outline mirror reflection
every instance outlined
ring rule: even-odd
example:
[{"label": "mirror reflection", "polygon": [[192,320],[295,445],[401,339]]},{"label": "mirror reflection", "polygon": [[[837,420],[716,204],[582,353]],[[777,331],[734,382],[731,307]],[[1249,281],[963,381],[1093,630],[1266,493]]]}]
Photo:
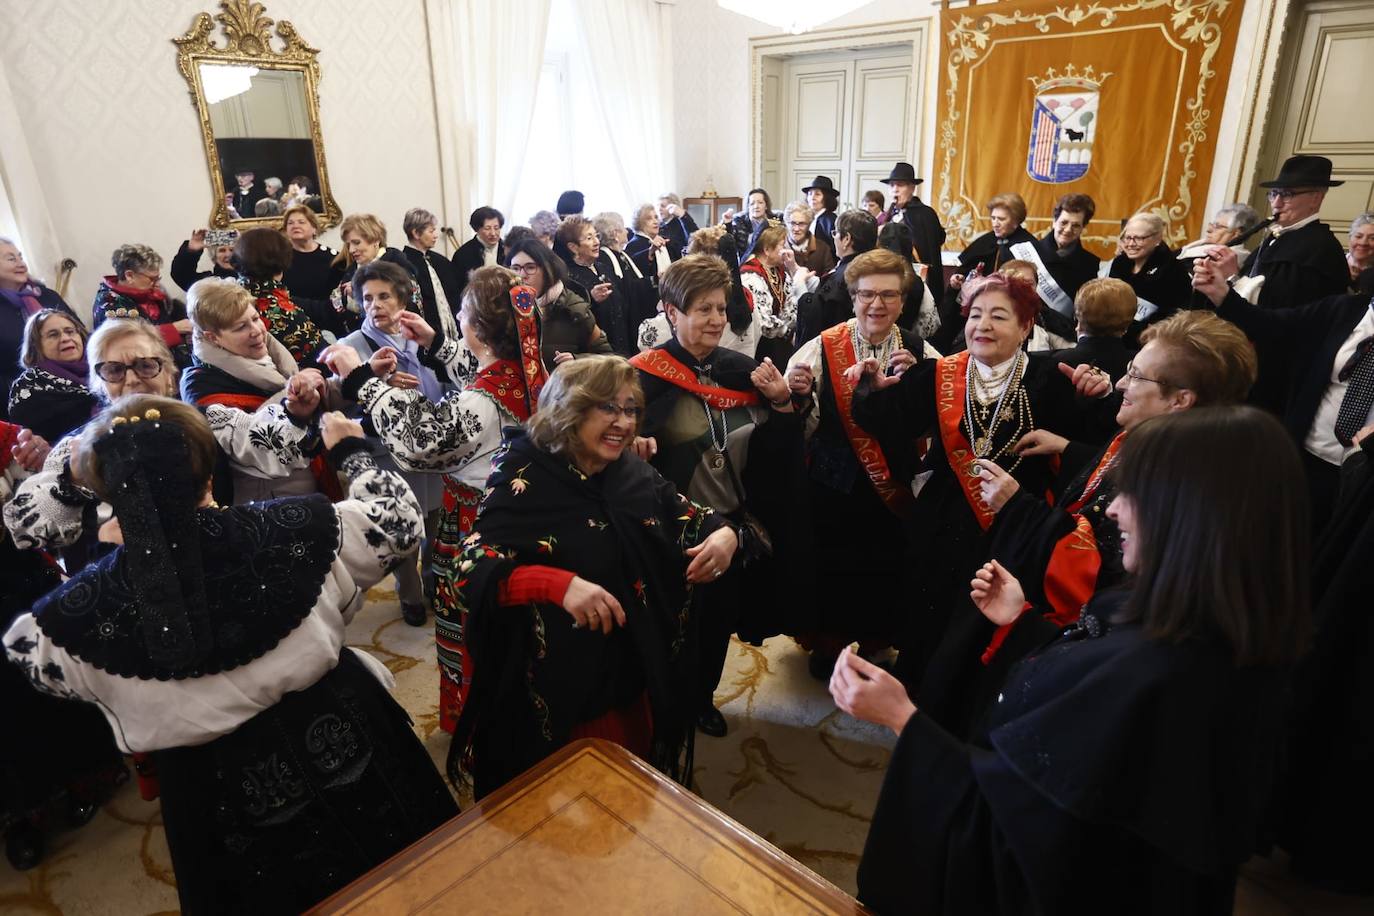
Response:
[{"label": "mirror reflection", "polygon": [[251,219],[275,216],[294,204],[302,203],[323,214],[304,71],[295,69],[268,69],[250,65],[200,62],[199,71],[230,219]]}]

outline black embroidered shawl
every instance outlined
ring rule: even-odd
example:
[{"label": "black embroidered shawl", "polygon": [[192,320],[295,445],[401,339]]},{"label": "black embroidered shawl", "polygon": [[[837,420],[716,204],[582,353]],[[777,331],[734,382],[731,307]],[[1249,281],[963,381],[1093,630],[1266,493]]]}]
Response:
[{"label": "black embroidered shawl", "polygon": [[[724,523],[716,514],[685,499],[649,465],[628,454],[589,479],[565,459],[536,447],[520,429],[508,429],[475,524],[459,560],[458,598],[469,615],[464,638],[475,664],[473,691],[454,739],[458,752],[472,739],[476,795],[486,794],[565,744],[573,726],[630,703],[647,689],[654,722],[652,765],[683,781],[690,775],[690,751],[686,760],[695,683],[694,594],[685,582],[686,550]],[[572,627],[572,617],[552,603],[504,608],[497,603],[499,586],[516,565],[548,565],[570,570],[616,595],[629,621],[608,636]]]},{"label": "black embroidered shawl", "polygon": [[339,544],[339,521],[328,499],[319,494],[220,509],[202,509],[196,513],[204,588],[212,645],[196,666],[173,668],[160,666],[151,659],[143,635],[141,607],[124,546],[116,549],[34,604],[33,614],[40,628],[53,642],[84,662],[112,674],[148,680],[179,679],[229,671],[264,655],[299,625],[315,605]]}]

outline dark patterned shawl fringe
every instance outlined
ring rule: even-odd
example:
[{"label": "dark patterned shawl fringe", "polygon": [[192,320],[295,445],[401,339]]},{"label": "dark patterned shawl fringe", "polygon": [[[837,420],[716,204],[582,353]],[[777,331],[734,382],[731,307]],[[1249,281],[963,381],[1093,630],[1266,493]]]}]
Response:
[{"label": "dark patterned shawl fringe", "polygon": [[317,494],[220,509],[207,509],[197,512],[211,645],[195,665],[162,667],[151,660],[140,624],[140,609],[125,548],[118,548],[34,604],[35,621],[53,643],[95,668],[118,676],[150,680],[184,679],[230,671],[265,655],[302,622],[314,607],[337,552],[340,535],[338,519],[327,497]]}]

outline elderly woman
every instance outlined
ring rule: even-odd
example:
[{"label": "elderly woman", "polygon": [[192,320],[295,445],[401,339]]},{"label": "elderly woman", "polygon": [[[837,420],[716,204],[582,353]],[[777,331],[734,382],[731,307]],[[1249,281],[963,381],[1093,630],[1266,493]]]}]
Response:
[{"label": "elderly woman", "polygon": [[996,463],[1030,492],[1045,492],[1054,471],[1048,457],[1019,455],[1015,446],[1031,429],[1046,429],[1088,441],[1105,441],[1114,429],[1112,404],[1102,399],[1111,392],[1107,374],[1088,366],[1071,367],[1022,350],[1042,303],[1032,285],[1018,278],[994,274],[968,286],[963,297],[967,350],[888,374],[878,359],[867,356],[846,372],[855,390],[852,411],[856,424],[886,444],[929,434],[936,440],[920,461],[915,450],[888,453],[894,482],[901,490],[919,484],[907,531],[908,627],[898,640],[897,672],[942,722],[955,731],[964,727],[967,714],[960,691],[969,653],[986,644],[992,634],[980,615],[961,598],[973,573],[987,557],[987,532],[995,518],[983,499],[979,485],[986,464]]},{"label": "elderly woman", "polygon": [[644,203],[637,208],[633,221],[634,235],[625,246],[625,251],[633,260],[640,273],[656,282],[658,277],[673,261],[667,239],[660,235],[660,215],[653,204]]},{"label": "elderly woman", "polygon": [[796,261],[786,242],[786,230],[779,226],[769,226],[760,233],[752,256],[742,262],[739,269],[741,282],[752,313],[758,342],[755,354],[758,358],[769,357],[783,365],[792,352],[791,338],[796,327],[797,299],[808,290],[807,283],[816,275]]},{"label": "elderly woman", "polygon": [[121,399],[88,426],[69,474],[113,507],[114,517],[103,533],[116,549],[20,615],[3,639],[10,658],[44,691],[95,705],[111,724],[122,751],[153,753],[159,776],[162,812],[181,908],[188,912],[302,911],[456,815],[456,807],[399,705],[387,693],[395,681],[382,663],[345,644],[345,628],[369,588],[415,549],[422,529],[418,509],[403,480],[375,467],[356,424],[329,414],[321,432],[331,460],[350,480],[348,498],[334,505],[321,496],[221,509],[209,495],[217,441],[199,411],[167,398],[138,396]]},{"label": "elderly woman", "polygon": [[477,207],[469,216],[469,225],[475,235],[456,250],[451,261],[456,274],[457,284],[456,294],[451,301],[456,305],[472,271],[485,266],[503,265],[507,259],[507,251],[501,240],[501,235],[504,224],[504,215],[498,210],[489,206]]},{"label": "elderly woman", "polygon": [[247,290],[267,334],[283,347],[295,364],[312,366],[327,342],[316,319],[325,320],[328,314],[317,310],[312,318],[305,305],[295,303],[282,280],[294,257],[292,246],[275,229],[259,228],[246,231],[235,242],[234,255],[239,271],[238,283]]},{"label": "elderly woman", "polygon": [[1261,217],[1254,209],[1244,204],[1234,203],[1221,208],[1206,226],[1201,240],[1184,245],[1177,254],[1180,259],[1189,260],[1202,256],[1209,245],[1225,245],[1231,247],[1236,253],[1237,257],[1243,261],[1250,253],[1243,246],[1234,244],[1236,239],[1248,233],[1261,222]]},{"label": "elderly woman", "polygon": [[633,352],[629,321],[631,316],[621,285],[614,278],[614,271],[602,257],[600,240],[592,222],[580,216],[568,216],[558,230],[555,251],[563,256],[568,268],[568,280],[583,291],[590,304],[599,326],[615,352],[625,354]]},{"label": "elderly woman", "polygon": [[26,427],[50,442],[56,442],[73,430],[84,425],[96,411],[97,400],[87,386],[90,369],[86,359],[87,329],[67,311],[44,309],[33,315],[25,325],[24,343],[20,353],[20,364],[25,368],[9,389],[9,416],[13,422]]},{"label": "elderly woman", "polygon": [[565,262],[536,239],[527,239],[510,248],[509,268],[518,275],[522,284],[533,290],[541,320],[540,345],[543,364],[550,369],[567,359],[587,354],[608,354],[613,352],[605,335],[599,327],[586,300],[567,284],[567,270]]},{"label": "elderly woman", "polygon": [[1121,253],[1112,261],[1108,275],[1131,285],[1138,298],[1137,318],[1126,339],[1134,345],[1144,327],[1168,317],[1187,304],[1191,294],[1191,278],[1186,267],[1180,263],[1174,253],[1163,241],[1166,225],[1161,216],[1150,212],[1139,212],[1129,219],[1120,236]]},{"label": "elderly woman", "polygon": [[658,197],[657,208],[659,219],[659,232],[668,242],[668,251],[672,260],[676,261],[686,254],[692,236],[699,228],[691,214],[684,209],[682,199],[677,193],[667,192]]},{"label": "elderly woman", "polygon": [[[411,286],[412,296],[419,299],[421,312],[430,326],[440,329],[446,337],[457,338],[459,334],[456,319],[456,313],[468,270],[463,272],[451,261],[434,252],[439,238],[438,219],[431,211],[416,207],[405,212],[403,227],[407,240],[403,253],[414,282]],[[360,266],[354,272],[355,299],[357,272]],[[495,239],[499,245],[499,229]]]},{"label": "elderly woman", "polygon": [[[44,309],[60,310],[77,318],[59,294],[31,277],[26,263],[17,245],[10,239],[0,236],[0,391],[7,392],[19,372],[19,354],[24,340],[26,323],[31,316]],[[0,404],[0,420],[4,419],[6,412],[4,406]],[[5,402],[8,398],[0,397],[0,402]]]},{"label": "elderly woman", "polygon": [[[394,356],[396,373],[406,387],[413,387],[431,404],[442,401],[446,388],[431,367],[421,360],[418,343],[403,333],[400,317],[413,296],[411,275],[390,262],[376,260],[358,268],[354,275],[354,299],[363,303],[365,315],[362,328],[338,342],[352,347],[363,361],[370,361],[380,351],[387,348]],[[419,503],[425,522],[425,542],[421,552],[421,567],[425,570],[423,580],[413,561],[404,562],[395,572],[398,599],[405,622],[413,626],[423,626],[426,621],[425,597],[434,591],[431,567],[433,538],[437,535],[444,488],[442,475],[438,472],[400,471]],[[397,470],[393,459],[386,457],[380,466]]]},{"label": "elderly woman", "polygon": [[107,318],[141,318],[154,325],[174,357],[179,368],[189,364],[190,349],[185,340],[192,330],[183,303],[168,297],[161,285],[162,258],[156,251],[142,244],[127,244],[116,249],[110,258],[115,274],[105,276],[99,285],[92,308],[92,328],[97,330]]},{"label": "elderly woman", "polygon": [[1294,447],[1274,418],[1250,407],[1215,407],[1152,418],[1133,432],[1121,450],[1115,477],[1118,493],[1106,510],[1122,532],[1122,563],[1135,582],[1130,590],[1099,590],[1068,630],[1049,624],[1027,604],[1020,581],[996,561],[972,575],[971,598],[991,625],[1033,628],[1032,652],[1011,674],[998,701],[968,740],[945,729],[887,673],[846,652],[837,665],[830,689],[841,710],[893,729],[898,738],[858,871],[859,898],[876,912],[1156,912],[1210,914],[1233,911],[1237,869],[1251,856],[1269,807],[1291,689],[1287,672],[1307,643],[1309,631],[1307,521],[1302,491],[1290,484],[1303,473]]},{"label": "elderly woman", "polygon": [[1360,274],[1374,267],[1374,210],[1360,214],[1352,221],[1349,236],[1350,243],[1347,258],[1351,282],[1350,286],[1352,291],[1358,291]]},{"label": "elderly woman", "polygon": [[645,405],[634,369],[619,357],[593,357],[561,368],[543,389],[527,430],[509,429],[471,538],[464,544],[461,595],[468,612],[467,641],[476,668],[472,696],[455,743],[471,736],[475,794],[479,799],[573,739],[595,736],[620,743],[685,785],[690,777],[688,742],[694,712],[696,612],[710,612],[694,587],[712,583],[730,568],[739,538],[719,514],[684,497],[650,465],[629,452]]},{"label": "elderly woman", "polygon": [[[844,277],[854,304],[854,317],[800,346],[787,367],[788,383],[806,418],[810,511],[818,573],[812,604],[798,628],[799,642],[811,652],[810,673],[819,680],[826,680],[842,647],[858,639],[861,653],[872,653],[890,646],[899,635],[906,612],[905,582],[901,571],[904,533],[912,502],[910,490],[896,478],[883,444],[875,441],[855,425],[852,413],[853,387],[843,374],[860,359],[875,357],[883,368],[898,371],[940,355],[917,336],[909,338],[896,323],[906,295],[918,285],[907,259],[883,248],[858,255],[849,265]],[[916,436],[887,445],[905,452],[905,461],[915,460]],[[851,599],[861,592],[865,597],[861,604]]]},{"label": "elderly woman", "polygon": [[561,221],[558,215],[549,210],[542,210],[535,213],[530,220],[529,227],[537,239],[550,248],[554,247],[555,240]]},{"label": "elderly woman", "polygon": [[[338,286],[341,269],[332,265],[338,254],[333,249],[319,243],[318,238],[324,228],[316,212],[305,204],[298,203],[287,206],[282,213],[281,231],[291,245],[292,253],[290,264],[284,272],[282,280],[293,300],[299,303],[328,303],[332,291]],[[311,312],[319,311],[316,307],[308,307]]]},{"label": "elderly woman", "polygon": [[835,246],[834,237],[836,214],[839,202],[839,193],[828,176],[817,176],[812,184],[800,189],[812,216],[811,231],[818,240],[834,252]]},{"label": "elderly woman", "polygon": [[[69,572],[85,564],[97,533],[91,523],[108,517],[108,507],[101,505],[95,494],[74,484],[69,472],[83,427],[54,444],[41,470],[21,483],[15,498],[4,507],[4,521],[18,546],[53,551],[62,548]],[[92,334],[87,344],[87,359],[91,367],[89,389],[105,406],[125,395],[140,394],[175,397],[179,374],[162,338],[152,326],[138,319],[110,319]],[[219,403],[205,408],[217,443],[227,457],[225,468],[253,467],[260,475],[284,475],[306,462],[302,454],[310,434],[305,422],[319,401],[306,395],[285,408],[275,405],[251,414]],[[227,473],[217,481],[216,496],[229,503],[232,493]],[[237,287],[232,281],[210,280],[201,282]]]},{"label": "elderly woman", "polygon": [[[454,729],[471,686],[472,668],[463,643],[465,609],[456,590],[462,577],[456,559],[472,527],[503,427],[527,421],[540,388],[547,376],[539,356],[538,319],[533,290],[519,284],[517,274],[497,266],[474,271],[464,292],[459,317],[464,342],[441,338],[418,314],[404,310],[397,317],[403,335],[432,350],[456,377],[470,377],[463,390],[448,392],[439,402],[430,401],[418,390],[390,385],[376,375],[387,375],[391,369],[375,356],[370,366],[349,346],[334,346],[326,357],[331,369],[343,379],[343,394],[357,402],[398,464],[407,471],[444,472],[443,513],[434,545],[435,618],[440,668],[440,726],[450,734]],[[469,353],[474,354],[479,364],[474,376],[464,376],[457,369]]]},{"label": "elderly woman", "polygon": [[828,244],[811,231],[814,213],[807,203],[798,201],[790,204],[784,209],[784,224],[787,230],[787,244],[797,264],[811,271],[818,276],[823,276],[834,268],[836,261],[833,249],[833,239]]},{"label": "elderly woman", "polygon": [[[675,337],[633,358],[645,393],[645,415],[636,449],[685,495],[743,525],[749,513],[769,524],[769,510],[790,504],[788,494],[801,485],[801,428],[785,379],[771,362],[760,363],[720,345],[727,328],[727,302],[733,279],[724,261],[712,255],[692,254],[674,263],[660,278],[659,291]],[[715,616],[703,622],[701,665],[693,696],[698,726],[709,735],[724,736],[727,725],[711,698],[722,671],[729,640],[743,609],[757,606],[746,594],[744,576],[730,575],[715,587]],[[760,582],[768,569],[764,539],[768,536],[761,527],[750,530],[747,556],[759,563],[759,574],[749,578]],[[774,546],[783,552],[797,527],[774,523],[771,532]],[[769,599],[785,605],[787,592],[773,591]]]},{"label": "elderly woman", "polygon": [[212,259],[211,270],[201,271],[199,265],[206,248],[205,242],[208,230],[204,229],[194,230],[189,239],[183,241],[171,263],[170,274],[174,283],[184,291],[199,280],[209,277],[232,278],[238,273],[232,262],[233,244],[219,245],[211,253]]},{"label": "elderly woman", "polygon": [[337,287],[331,294],[331,303],[337,317],[334,329],[338,337],[352,332],[362,325],[362,305],[352,298],[352,277],[357,268],[379,258],[397,264],[413,274],[413,269],[404,254],[396,248],[386,246],[387,230],[383,223],[372,214],[350,214],[340,223],[340,235],[345,247],[334,260],[334,266],[345,271]]},{"label": "elderly woman", "polygon": [[1026,203],[1018,193],[1003,193],[993,197],[986,203],[992,230],[976,238],[959,255],[959,271],[961,278],[977,266],[979,273],[985,276],[999,269],[1003,263],[1015,257],[1011,252],[1011,246],[1021,243],[1034,243],[1037,239],[1023,226],[1027,213]]},{"label": "elderly woman", "polygon": [[602,212],[591,219],[601,244],[601,250],[626,295],[630,327],[637,329],[643,321],[653,317],[657,310],[656,272],[652,277],[646,276],[642,269],[626,251],[627,231],[620,213]]},{"label": "elderly woman", "polygon": [[[720,257],[730,270],[732,277],[731,291],[727,301],[727,326],[722,335],[719,346],[752,357],[757,349],[758,334],[754,324],[752,309],[741,285],[734,239],[723,224],[701,228],[692,234],[686,254],[706,254]],[[638,348],[640,352],[654,348],[673,337],[673,332],[660,299],[655,315],[641,322],[637,337]]]},{"label": "elderly woman", "polygon": [[766,190],[758,187],[750,191],[746,197],[745,213],[736,214],[731,210],[727,211],[725,222],[735,241],[741,264],[754,253],[761,233],[771,225],[779,224],[772,208],[771,199]]},{"label": "elderly woman", "polygon": [[1054,358],[1073,366],[1085,363],[1103,369],[1115,384],[1124,374],[1135,349],[1126,344],[1124,337],[1134,319],[1138,305],[1134,291],[1123,281],[1112,278],[1096,278],[1080,287],[1074,303],[1076,322],[1076,345],[1054,351]]}]

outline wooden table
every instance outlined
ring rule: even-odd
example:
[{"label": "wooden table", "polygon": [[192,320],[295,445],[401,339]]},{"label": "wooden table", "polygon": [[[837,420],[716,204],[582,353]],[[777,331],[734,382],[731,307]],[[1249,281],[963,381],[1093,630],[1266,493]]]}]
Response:
[{"label": "wooden table", "polygon": [[592,913],[714,914],[865,913],[857,901],[615,744],[597,740],[581,740],[571,744],[319,905],[313,912],[513,914]]}]

